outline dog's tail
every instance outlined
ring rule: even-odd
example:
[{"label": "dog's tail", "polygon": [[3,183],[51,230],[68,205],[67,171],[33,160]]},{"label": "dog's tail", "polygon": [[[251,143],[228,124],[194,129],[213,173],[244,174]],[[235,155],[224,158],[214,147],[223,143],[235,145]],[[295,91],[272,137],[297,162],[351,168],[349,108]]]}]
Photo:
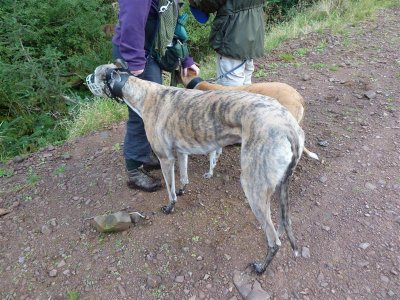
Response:
[{"label": "dog's tail", "polygon": [[289,188],[290,178],[294,171],[300,158],[299,145],[298,141],[294,140],[290,140],[292,151],[292,158],[281,181],[277,187],[277,193],[279,201],[281,221],[284,227],[295,255],[298,256],[298,248],[293,233],[291,223],[289,207]]}]

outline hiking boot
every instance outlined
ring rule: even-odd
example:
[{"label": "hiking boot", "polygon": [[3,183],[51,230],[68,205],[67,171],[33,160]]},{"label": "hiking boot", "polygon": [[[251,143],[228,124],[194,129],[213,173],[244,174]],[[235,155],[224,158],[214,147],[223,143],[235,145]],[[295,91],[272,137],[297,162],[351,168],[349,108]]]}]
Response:
[{"label": "hiking boot", "polygon": [[128,179],[127,183],[128,187],[134,189],[138,189],[149,192],[153,192],[160,189],[161,187],[161,180],[150,176],[140,169],[135,169],[127,171]]},{"label": "hiking boot", "polygon": [[147,171],[156,170],[162,169],[160,163],[158,159],[154,153],[151,153],[149,162],[143,163],[143,169]]}]

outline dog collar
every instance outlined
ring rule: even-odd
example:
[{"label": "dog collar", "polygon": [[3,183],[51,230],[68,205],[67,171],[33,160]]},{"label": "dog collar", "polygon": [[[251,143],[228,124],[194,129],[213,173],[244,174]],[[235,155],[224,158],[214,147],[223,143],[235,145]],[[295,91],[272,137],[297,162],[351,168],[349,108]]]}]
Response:
[{"label": "dog collar", "polygon": [[200,82],[204,81],[203,79],[199,77],[196,77],[190,81],[186,87],[188,89],[194,89]]},{"label": "dog collar", "polygon": [[[105,83],[107,87],[110,94],[109,96],[117,100],[122,100],[123,98],[122,89],[125,84],[130,76],[133,76],[124,69],[110,69],[106,71],[106,78]],[[113,76],[117,71],[120,77],[120,80],[118,80]],[[114,81],[113,87],[111,87],[111,82]]]}]

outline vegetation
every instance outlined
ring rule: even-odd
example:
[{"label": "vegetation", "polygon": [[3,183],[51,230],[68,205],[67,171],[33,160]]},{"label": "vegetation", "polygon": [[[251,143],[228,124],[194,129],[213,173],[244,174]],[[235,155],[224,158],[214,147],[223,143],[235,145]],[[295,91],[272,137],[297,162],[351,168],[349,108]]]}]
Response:
[{"label": "vegetation", "polygon": [[[0,11],[0,161],[6,160],[14,156],[31,152],[50,144],[58,144],[66,140],[89,132],[110,123],[125,119],[127,115],[125,106],[114,102],[95,99],[89,94],[83,83],[86,75],[92,72],[95,66],[109,61],[111,56],[109,27],[116,22],[116,6],[113,0],[58,0],[48,1],[23,0],[17,1],[3,0]],[[266,47],[267,51],[277,46],[283,41],[313,31],[319,31],[327,28],[340,32],[346,24],[353,23],[371,16],[376,9],[398,4],[397,0],[266,0],[265,11],[267,27]],[[191,52],[196,61],[200,62],[203,76],[210,79],[214,74],[213,52],[209,47],[208,36],[213,18],[200,28],[193,17],[189,17],[186,26],[190,39]],[[281,60],[289,62],[295,58],[291,53],[282,54]],[[304,55],[310,49],[299,49],[294,55]],[[189,13],[187,1],[182,10]],[[260,70],[257,76],[261,76],[265,70]]]}]

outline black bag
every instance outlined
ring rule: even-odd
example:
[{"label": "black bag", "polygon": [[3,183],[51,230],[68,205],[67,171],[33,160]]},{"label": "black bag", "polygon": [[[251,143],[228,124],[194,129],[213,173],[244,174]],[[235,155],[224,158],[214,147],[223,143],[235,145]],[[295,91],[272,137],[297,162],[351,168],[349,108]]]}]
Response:
[{"label": "black bag", "polygon": [[168,72],[172,72],[178,68],[181,63],[182,60],[187,57],[189,53],[188,48],[186,42],[181,42],[178,38],[174,38],[171,46],[167,47],[164,55],[161,57],[156,58],[162,69]]}]

